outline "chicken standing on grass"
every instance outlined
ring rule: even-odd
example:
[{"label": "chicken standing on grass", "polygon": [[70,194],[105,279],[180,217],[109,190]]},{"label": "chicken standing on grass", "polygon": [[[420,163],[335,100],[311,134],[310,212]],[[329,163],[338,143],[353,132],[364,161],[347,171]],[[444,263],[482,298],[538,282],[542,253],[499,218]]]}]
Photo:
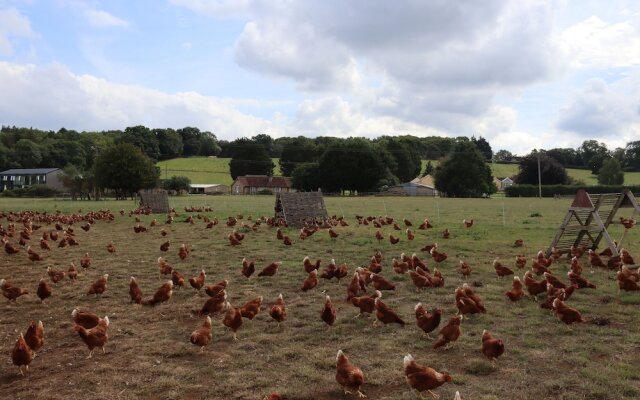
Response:
[{"label": "chicken standing on grass", "polygon": [[242,325],[242,316],[240,308],[233,308],[229,301],[226,304],[227,311],[223,319],[223,325],[230,328],[233,332],[233,339],[237,341],[237,331]]},{"label": "chicken standing on grass", "polygon": [[88,295],[94,294],[97,298],[98,295],[101,295],[106,291],[107,287],[107,283],[109,275],[108,274],[104,274],[103,276],[93,283],[87,292],[87,296]]},{"label": "chicken standing on grass", "polygon": [[42,321],[38,321],[38,323],[32,321],[26,332],[24,338],[27,344],[33,353],[33,357],[36,358],[36,353],[44,344],[44,327]]},{"label": "chicken standing on grass", "polygon": [[173,289],[173,281],[169,280],[164,283],[156,292],[153,297],[149,300],[141,302],[144,305],[153,306],[161,303],[170,301],[172,299]]},{"label": "chicken standing on grass", "polygon": [[195,345],[199,346],[199,352],[203,352],[205,347],[209,344],[212,339],[212,321],[210,316],[206,316],[205,320],[202,326],[191,333],[190,342]]},{"label": "chicken standing on grass", "polygon": [[488,330],[483,330],[482,339],[482,352],[492,363],[496,362],[498,357],[504,353],[504,342],[500,339],[494,338],[492,334]]},{"label": "chicken standing on grass", "polygon": [[461,333],[460,325],[462,320],[462,315],[458,315],[451,318],[448,324],[441,329],[438,336],[438,340],[433,344],[433,350],[445,345],[447,346],[445,349],[449,347],[449,344],[456,341],[460,337]]},{"label": "chicken standing on grass", "polygon": [[98,347],[102,349],[104,355],[105,351],[104,347],[108,340],[107,330],[109,325],[109,319],[107,315],[102,319],[100,319],[97,325],[91,329],[87,329],[81,325],[76,325],[72,328],[76,331],[87,346],[90,352],[88,358],[92,358],[93,350]]},{"label": "chicken standing on grass", "polygon": [[366,397],[360,390],[365,380],[364,375],[361,369],[352,365],[342,350],[339,350],[336,357],[336,380],[343,388],[345,394],[352,394],[353,391],[360,398]]},{"label": "chicken standing on grass", "polygon": [[335,308],[332,303],[329,295],[327,295],[325,303],[323,308],[321,312],[321,318],[324,323],[330,328],[334,323],[336,319],[336,312]]},{"label": "chicken standing on grass", "polygon": [[282,294],[279,295],[275,303],[272,307],[269,314],[277,323],[278,328],[280,328],[280,324],[285,320],[287,315],[285,306]]},{"label": "chicken standing on grass", "polygon": [[416,389],[421,394],[422,392],[427,391],[435,398],[439,398],[440,396],[431,391],[448,382],[452,382],[452,377],[446,373],[440,373],[431,368],[417,364],[411,354],[407,354],[404,358],[403,362],[405,377],[407,382],[412,389]]},{"label": "chicken standing on grass", "polygon": [[25,372],[28,372],[29,366],[35,355],[26,342],[22,333],[21,333],[12,351],[11,355],[13,364],[19,367],[20,374],[24,376]]}]

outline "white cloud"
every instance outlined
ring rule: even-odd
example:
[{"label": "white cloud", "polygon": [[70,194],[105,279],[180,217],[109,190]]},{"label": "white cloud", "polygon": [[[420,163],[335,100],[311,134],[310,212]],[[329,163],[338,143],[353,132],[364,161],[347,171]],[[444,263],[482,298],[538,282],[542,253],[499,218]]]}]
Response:
[{"label": "white cloud", "polygon": [[172,4],[185,7],[201,14],[213,16],[229,16],[245,14],[250,8],[250,7],[253,2],[252,0],[169,0]]},{"label": "white cloud", "polygon": [[93,9],[88,7],[86,7],[83,12],[83,14],[88,22],[91,26],[99,28],[116,27],[125,27],[129,26],[129,22],[120,18],[114,16],[106,11]]},{"label": "white cloud", "polygon": [[616,23],[607,23],[595,15],[567,29],[560,34],[559,43],[573,67],[598,67],[602,68],[617,67],[626,67],[640,64],[640,30],[627,21]]},{"label": "white cloud", "polygon": [[17,10],[13,8],[9,8],[5,9],[0,9],[0,55],[10,55],[14,53],[14,41],[25,38],[33,38],[35,35],[31,27],[29,18],[23,15]]},{"label": "white cloud", "polygon": [[165,127],[180,128],[186,126],[195,126],[215,133],[221,138],[232,139],[239,136],[252,136],[260,132],[269,131],[271,122],[242,113],[223,100],[190,92],[170,94],[138,86],[117,84],[89,75],[76,75],[60,64],[45,67],[0,62],[0,85],[3,89],[3,94],[0,98],[0,119],[11,117],[0,121],[0,125],[30,126],[43,129],[58,129],[62,127],[80,130],[95,130],[122,129],[127,126],[141,124],[152,127]]},{"label": "white cloud", "polygon": [[566,106],[561,109],[557,123],[557,127],[564,131],[576,133],[583,138],[601,140],[616,146],[624,145],[628,141],[637,140],[640,135],[640,71],[636,71],[612,83],[608,83],[601,79],[590,79],[583,88],[573,93]]}]

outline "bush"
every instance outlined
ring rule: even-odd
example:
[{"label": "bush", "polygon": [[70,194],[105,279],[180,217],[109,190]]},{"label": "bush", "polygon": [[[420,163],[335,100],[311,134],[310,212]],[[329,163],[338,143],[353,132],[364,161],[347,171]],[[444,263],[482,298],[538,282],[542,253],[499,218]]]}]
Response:
[{"label": "bush", "polygon": [[60,193],[57,189],[49,187],[45,185],[34,185],[23,188],[18,188],[11,190],[6,190],[2,192],[2,197],[53,197]]},{"label": "bush", "polygon": [[[613,193],[622,192],[625,188],[629,188],[634,193],[640,192],[640,186],[605,185],[586,186],[580,185],[542,185],[542,197],[553,197],[557,195],[575,195],[579,189],[584,189],[590,194]],[[505,189],[505,195],[508,197],[538,197],[538,185],[514,185]]]},{"label": "bush", "polygon": [[268,189],[262,189],[258,191],[255,193],[258,195],[272,195],[274,194],[272,190]]}]

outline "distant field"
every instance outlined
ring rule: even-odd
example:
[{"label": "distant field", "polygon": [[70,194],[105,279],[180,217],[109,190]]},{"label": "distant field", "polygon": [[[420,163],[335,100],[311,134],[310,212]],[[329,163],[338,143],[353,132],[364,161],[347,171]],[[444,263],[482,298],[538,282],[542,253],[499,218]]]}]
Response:
[{"label": "distant field", "polygon": [[[179,158],[156,163],[161,169],[161,178],[164,179],[176,175],[189,177],[193,183],[216,183],[229,185],[233,182],[229,172],[229,158],[220,158],[193,157],[189,158]],[[518,164],[490,164],[494,176],[505,177],[512,176],[518,173]],[[597,178],[591,174],[589,170],[573,169],[567,169],[569,176],[581,180],[588,185],[597,185]],[[632,185],[640,185],[640,172],[627,172],[625,175],[625,184]],[[274,175],[280,175],[278,159],[274,157],[273,161],[276,166],[274,170]],[[423,172],[428,160],[422,160],[421,174]],[[438,160],[431,160],[434,167],[438,165]]]}]

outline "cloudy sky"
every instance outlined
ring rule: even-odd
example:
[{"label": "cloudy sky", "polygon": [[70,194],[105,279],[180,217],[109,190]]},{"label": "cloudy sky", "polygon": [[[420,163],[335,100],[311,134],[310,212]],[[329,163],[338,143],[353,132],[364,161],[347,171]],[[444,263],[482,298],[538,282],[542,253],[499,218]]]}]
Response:
[{"label": "cloudy sky", "polygon": [[152,127],[196,126],[226,139],[265,133],[275,136],[374,136],[393,134],[456,136],[485,136],[495,150],[506,149],[521,155],[534,148],[577,147],[585,139],[604,141],[611,149],[640,138],[640,3],[636,0],[395,0],[0,0],[0,124],[48,129],[105,130],[140,124]]}]

